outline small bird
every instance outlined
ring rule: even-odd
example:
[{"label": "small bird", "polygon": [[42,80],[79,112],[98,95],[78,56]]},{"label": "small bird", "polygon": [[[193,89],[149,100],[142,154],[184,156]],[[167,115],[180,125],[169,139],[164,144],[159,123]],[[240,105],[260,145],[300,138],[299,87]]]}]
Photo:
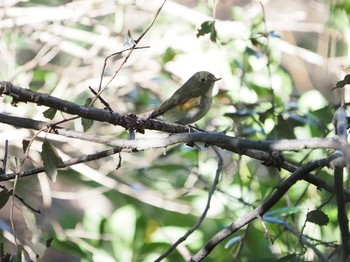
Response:
[{"label": "small bird", "polygon": [[216,78],[212,73],[205,71],[200,71],[196,73],[186,82],[168,99],[155,110],[151,113],[150,117],[168,122],[176,123],[184,125],[194,123],[206,115],[210,108],[212,103],[212,92],[215,82],[222,78]]}]

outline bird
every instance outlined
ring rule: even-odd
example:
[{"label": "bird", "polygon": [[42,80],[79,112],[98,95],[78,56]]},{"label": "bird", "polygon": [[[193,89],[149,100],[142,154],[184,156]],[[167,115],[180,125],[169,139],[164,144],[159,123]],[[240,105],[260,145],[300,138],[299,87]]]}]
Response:
[{"label": "bird", "polygon": [[151,113],[150,118],[161,120],[167,122],[175,123],[184,125],[188,125],[193,123],[205,116],[210,109],[212,104],[212,93],[215,82],[222,78],[217,78],[211,73],[207,71],[199,71],[187,80],[170,98],[166,100],[156,109]]}]

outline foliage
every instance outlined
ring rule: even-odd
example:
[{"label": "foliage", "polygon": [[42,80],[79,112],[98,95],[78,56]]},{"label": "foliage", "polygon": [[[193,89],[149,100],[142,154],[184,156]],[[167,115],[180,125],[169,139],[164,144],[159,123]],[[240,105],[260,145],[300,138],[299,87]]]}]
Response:
[{"label": "foliage", "polygon": [[[177,89],[193,72],[205,69],[223,79],[218,83],[213,105],[209,113],[197,123],[200,128],[209,131],[224,131],[227,135],[261,141],[333,137],[332,119],[336,108],[340,103],[335,92],[344,92],[350,76],[338,80],[332,72],[341,72],[340,65],[335,66],[317,53],[312,36],[318,33],[310,27],[304,35],[291,33],[300,29],[300,24],[291,29],[286,21],[268,18],[281,11],[270,5],[260,6],[252,2],[243,6],[216,6],[201,0],[194,8],[168,1],[146,32],[161,3],[148,5],[141,1],[100,1],[85,3],[81,1],[45,2],[39,1],[20,2],[15,6],[0,4],[3,10],[21,10],[23,21],[17,17],[17,27],[8,26],[7,21],[16,21],[10,15],[0,22],[0,54],[0,80],[79,104],[126,114],[130,113],[139,115],[152,110]],[[88,162],[89,157],[111,147],[100,143],[53,135],[42,131],[27,132],[8,125],[0,125],[1,138],[9,141],[9,147],[2,148],[1,155],[8,151],[8,164],[1,170],[0,215],[3,249],[1,256],[14,259],[18,256],[35,260],[37,256],[46,261],[155,261],[200,220],[210,196],[210,207],[201,225],[172,252],[166,255],[165,261],[183,261],[195,254],[221,229],[243,218],[268,199],[292,173],[278,164],[265,163],[251,157],[200,143],[191,144],[179,143],[170,147],[133,152],[115,152]],[[294,184],[270,210],[231,235],[215,248],[205,261],[239,261],[315,260],[330,256],[340,244],[337,202],[331,193],[303,180]],[[1,113],[50,122],[53,128],[63,128],[126,140],[133,138],[144,140],[169,136],[164,132],[148,130],[143,134],[86,118],[73,117],[56,109],[21,103],[4,96],[1,108]],[[318,3],[323,11],[331,14],[329,21],[317,20],[318,25],[328,24],[328,31],[318,35],[321,48],[332,50],[331,42],[339,47],[335,53],[328,54],[328,60],[346,55],[348,44],[346,37],[349,29],[347,4],[337,4],[328,10],[326,4]],[[321,149],[284,150],[282,158],[298,166],[329,156],[331,150]],[[4,175],[43,167],[40,174],[6,181]],[[323,167],[312,174],[333,186],[333,171]],[[62,169],[63,162],[78,158],[80,163]],[[248,6],[260,10],[254,17],[246,18]],[[136,44],[147,48],[121,52]],[[219,16],[229,13],[230,22]],[[282,26],[274,30],[274,20]],[[299,10],[309,10],[306,3]],[[324,76],[331,81],[325,83]]]}]

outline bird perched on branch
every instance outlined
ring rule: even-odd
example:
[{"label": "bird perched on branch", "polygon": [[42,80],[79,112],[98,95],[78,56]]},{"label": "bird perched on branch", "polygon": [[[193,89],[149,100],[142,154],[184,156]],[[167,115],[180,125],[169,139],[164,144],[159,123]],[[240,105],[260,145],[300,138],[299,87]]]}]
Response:
[{"label": "bird perched on branch", "polygon": [[212,92],[215,82],[222,78],[216,78],[212,73],[205,71],[200,71],[196,73],[186,82],[168,99],[155,110],[151,113],[150,117],[168,122],[176,123],[184,125],[194,123],[206,115],[210,108],[212,103]]}]

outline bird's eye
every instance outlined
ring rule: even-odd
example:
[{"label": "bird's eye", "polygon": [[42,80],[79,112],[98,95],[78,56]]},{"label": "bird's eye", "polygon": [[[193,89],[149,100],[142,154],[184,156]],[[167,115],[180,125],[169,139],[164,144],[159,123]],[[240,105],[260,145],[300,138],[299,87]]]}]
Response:
[{"label": "bird's eye", "polygon": [[205,83],[206,82],[206,78],[202,77],[198,80],[202,83]]}]

